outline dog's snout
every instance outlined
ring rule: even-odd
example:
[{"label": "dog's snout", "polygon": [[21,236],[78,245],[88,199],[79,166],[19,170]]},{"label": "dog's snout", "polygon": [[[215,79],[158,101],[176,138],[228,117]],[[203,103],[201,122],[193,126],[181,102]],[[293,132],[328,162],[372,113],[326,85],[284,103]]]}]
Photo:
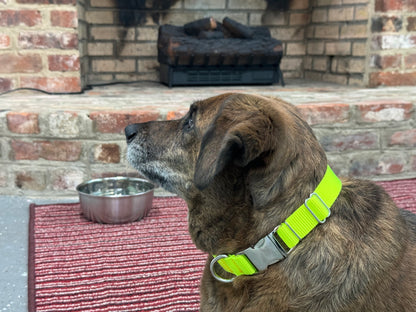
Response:
[{"label": "dog's snout", "polygon": [[139,127],[138,124],[129,124],[125,129],[125,134],[127,142],[128,143],[129,143],[134,140],[135,137],[137,136]]}]

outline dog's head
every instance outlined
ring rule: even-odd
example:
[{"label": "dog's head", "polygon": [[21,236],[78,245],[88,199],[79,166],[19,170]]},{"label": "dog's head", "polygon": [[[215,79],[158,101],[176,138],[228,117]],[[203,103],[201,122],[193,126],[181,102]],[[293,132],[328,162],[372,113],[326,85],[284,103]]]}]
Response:
[{"label": "dog's head", "polygon": [[182,119],[171,121],[160,121],[129,125],[125,131],[128,144],[127,156],[129,161],[140,173],[170,191],[178,194],[187,201],[189,209],[189,226],[192,237],[199,248],[212,253],[219,252],[218,248],[226,252],[233,252],[238,248],[251,244],[272,230],[290,209],[283,205],[291,205],[299,197],[309,195],[324,174],[326,167],[325,156],[308,125],[301,119],[293,106],[277,99],[237,93],[217,96],[193,103],[188,113]]}]

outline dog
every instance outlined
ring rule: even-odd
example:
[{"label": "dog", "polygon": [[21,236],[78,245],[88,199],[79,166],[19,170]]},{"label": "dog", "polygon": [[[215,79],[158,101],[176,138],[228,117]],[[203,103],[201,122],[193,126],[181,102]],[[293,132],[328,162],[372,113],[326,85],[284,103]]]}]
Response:
[{"label": "dog", "polygon": [[[382,188],[368,181],[330,176],[326,155],[312,131],[294,106],[279,99],[240,93],[227,93],[193,103],[183,119],[168,121],[157,121],[128,125],[125,129],[128,162],[145,177],[183,198],[188,206],[188,221],[190,235],[197,248],[209,254],[200,287],[201,296],[200,311],[280,311],[329,311],[390,311],[416,311],[416,215],[397,208],[392,200]],[[299,237],[299,226],[295,227],[290,218],[301,207],[310,209],[309,219],[319,221],[305,236]],[[250,272],[241,274],[230,268],[230,263],[241,258]],[[316,216],[310,208],[312,201],[329,212],[323,218]],[[292,248],[278,232],[284,230],[297,243]],[[334,194],[328,205],[323,199],[327,193]],[[318,190],[325,179],[328,190]]]}]

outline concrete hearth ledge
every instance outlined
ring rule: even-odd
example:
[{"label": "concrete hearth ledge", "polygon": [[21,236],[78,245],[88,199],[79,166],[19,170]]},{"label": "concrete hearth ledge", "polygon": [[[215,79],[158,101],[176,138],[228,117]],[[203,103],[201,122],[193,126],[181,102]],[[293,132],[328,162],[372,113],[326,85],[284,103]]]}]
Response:
[{"label": "concrete hearth ledge", "polygon": [[327,153],[329,161],[336,173],[343,176],[354,176],[376,180],[386,180],[416,177],[416,87],[410,86],[368,88],[352,87],[301,80],[288,80],[286,87],[276,86],[178,87],[170,88],[155,82],[144,82],[96,86],[80,94],[49,95],[36,91],[21,90],[0,95],[0,166],[5,169],[0,172],[0,194],[36,197],[76,197],[75,186],[83,181],[93,178],[117,175],[136,175],[136,171],[128,165],[126,158],[126,146],[123,130],[128,123],[181,118],[192,102],[227,92],[244,92],[279,97],[297,106],[304,117],[311,126]]},{"label": "concrete hearth ledge", "polygon": [[64,110],[73,111],[135,111],[140,110],[160,113],[160,119],[168,117],[174,117],[174,112],[184,112],[193,101],[228,92],[246,92],[279,97],[294,104],[329,103],[338,103],[353,104],[371,101],[395,101],[416,102],[416,88],[412,86],[384,87],[373,88],[351,87],[334,84],[301,80],[289,80],[284,88],[280,85],[262,86],[222,86],[182,87],[169,88],[164,85],[154,82],[142,82],[96,86],[79,94],[65,94],[51,95],[36,91],[20,90],[0,95],[0,111],[7,111],[37,112],[46,111],[60,111]]}]

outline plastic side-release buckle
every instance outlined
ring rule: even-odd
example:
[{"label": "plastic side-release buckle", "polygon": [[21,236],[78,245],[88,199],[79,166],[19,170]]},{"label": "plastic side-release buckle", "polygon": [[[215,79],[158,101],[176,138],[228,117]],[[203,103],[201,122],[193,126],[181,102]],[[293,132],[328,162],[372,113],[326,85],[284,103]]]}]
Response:
[{"label": "plastic side-release buckle", "polygon": [[257,269],[259,271],[265,270],[268,266],[278,262],[286,258],[288,253],[285,250],[275,238],[276,229],[258,241],[254,247],[250,247],[241,252],[243,254],[247,256],[247,257]]},{"label": "plastic side-release buckle", "polygon": [[[236,254],[236,256],[244,255],[251,263],[257,270],[257,272],[265,270],[268,266],[278,262],[286,258],[290,250],[288,251],[285,250],[275,237],[277,229],[276,227],[273,231],[261,239],[252,247],[250,247]],[[213,277],[220,282],[229,283],[234,281],[235,277],[227,279],[220,276],[218,274],[215,270],[215,265],[219,260],[230,257],[226,255],[222,254],[217,256],[211,261],[210,266],[210,270]]]}]

